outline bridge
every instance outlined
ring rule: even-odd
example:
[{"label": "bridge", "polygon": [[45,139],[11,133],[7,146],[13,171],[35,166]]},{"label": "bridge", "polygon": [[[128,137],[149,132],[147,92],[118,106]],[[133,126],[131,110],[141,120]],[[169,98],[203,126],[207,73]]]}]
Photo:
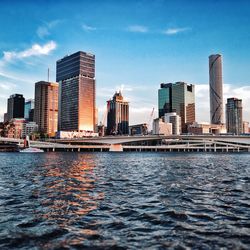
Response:
[{"label": "bridge", "polygon": [[[45,141],[30,141],[30,147],[34,147],[42,149],[46,151],[140,151],[179,152],[232,152],[250,152],[250,136],[215,135],[174,135],[170,136],[154,135],[150,135],[146,136],[113,136],[99,137],[75,139],[52,139]],[[23,140],[21,139],[6,138],[0,137],[0,142],[16,143],[17,144],[23,145]]]}]

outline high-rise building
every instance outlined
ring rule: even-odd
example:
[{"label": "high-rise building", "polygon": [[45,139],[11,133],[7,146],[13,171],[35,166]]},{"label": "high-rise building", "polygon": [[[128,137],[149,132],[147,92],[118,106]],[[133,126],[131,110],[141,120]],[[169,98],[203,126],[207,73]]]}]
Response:
[{"label": "high-rise building", "polygon": [[87,131],[94,131],[95,124],[95,97],[96,93],[95,84],[95,56],[91,54],[80,51],[70,55],[69,55],[57,61],[56,75],[56,79],[59,84],[59,121],[58,126],[59,130],[64,131],[76,131],[80,132]]},{"label": "high-rise building", "polygon": [[50,82],[41,81],[36,83],[35,84],[35,99],[34,116],[34,120],[38,125],[38,130],[42,133],[46,134],[49,136],[55,136],[56,130],[57,132],[58,116],[58,83],[54,83]]},{"label": "high-rise building", "polygon": [[34,99],[29,99],[25,101],[24,112],[24,118],[29,121],[33,121],[32,112],[32,111],[34,108]]},{"label": "high-rise building", "polygon": [[226,118],[227,132],[230,133],[236,134],[240,134],[243,132],[243,128],[242,109],[242,101],[241,99],[233,98],[229,98],[227,99],[226,110]]},{"label": "high-rise building", "polygon": [[161,83],[160,88],[158,91],[158,106],[159,118],[163,117],[166,114],[164,113],[168,113],[172,112],[172,83]]},{"label": "high-rise building", "polygon": [[222,56],[218,54],[214,54],[216,55],[210,55],[209,58],[209,77],[210,97],[210,116],[211,124],[222,124],[223,122],[223,94],[222,73]]},{"label": "high-rise building", "polygon": [[174,112],[181,117],[181,124],[183,133],[187,132],[187,125],[193,123],[195,120],[195,86],[192,84],[188,84],[184,82],[177,82],[175,83],[168,83],[166,84],[162,83],[161,88],[158,93],[158,98],[159,118],[161,118],[165,113],[169,113]]},{"label": "high-rise building", "polygon": [[121,93],[122,92],[116,92],[111,100],[107,101],[107,134],[110,135],[121,134],[125,134],[125,135],[129,134],[129,102],[125,101]]},{"label": "high-rise building", "polygon": [[25,100],[23,96],[24,95],[18,94],[13,94],[8,98],[7,117],[8,121],[9,121],[14,118],[24,118],[24,106]]}]

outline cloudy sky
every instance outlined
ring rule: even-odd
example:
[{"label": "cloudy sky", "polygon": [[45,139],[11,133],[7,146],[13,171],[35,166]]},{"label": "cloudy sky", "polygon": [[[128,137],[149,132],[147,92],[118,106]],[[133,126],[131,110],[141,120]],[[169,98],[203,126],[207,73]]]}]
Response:
[{"label": "cloudy sky", "polygon": [[250,121],[250,2],[246,0],[214,0],[200,1],[196,0],[180,1],[156,0],[152,1],[144,0],[117,0],[47,1],[27,1],[7,1],[1,0],[0,6],[0,119],[6,111],[6,101],[9,95],[15,93],[22,93],[27,98],[32,98],[34,94],[34,82],[47,79],[47,69],[50,68],[50,80],[55,82],[55,71],[56,61],[66,55],[80,50],[93,53],[96,58],[97,104],[101,121],[106,105],[106,101],[113,95],[116,90],[122,90],[125,97],[130,103],[130,123],[147,122],[153,107],[157,110],[157,90],[161,82],[170,82],[183,81],[196,84],[196,112],[198,121],[209,121],[208,76],[208,55],[215,53],[223,54],[223,65],[224,99],[231,97],[243,98],[244,120]]}]

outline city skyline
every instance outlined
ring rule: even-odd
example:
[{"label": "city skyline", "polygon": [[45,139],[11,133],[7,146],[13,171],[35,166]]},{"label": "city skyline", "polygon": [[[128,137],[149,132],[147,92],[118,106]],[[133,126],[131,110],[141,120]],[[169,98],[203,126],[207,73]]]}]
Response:
[{"label": "city skyline", "polygon": [[[123,94],[130,104],[130,124],[146,122],[153,107],[157,108],[157,91],[161,82],[171,82],[182,81],[196,85],[196,106],[197,122],[209,121],[209,89],[208,56],[214,53],[223,54],[223,69],[224,105],[228,97],[236,97],[243,100],[243,119],[248,121],[250,117],[250,75],[248,71],[250,64],[249,38],[247,31],[250,18],[250,6],[246,1],[232,2],[227,6],[228,1],[212,1],[200,4],[192,1],[188,4],[183,1],[172,3],[168,1],[155,1],[149,4],[145,1],[129,1],[117,3],[113,1],[83,1],[84,5],[79,1],[73,1],[70,5],[64,0],[60,6],[50,1],[40,1],[39,7],[30,1],[16,2],[14,10],[9,3],[1,3],[1,18],[5,25],[1,29],[2,39],[0,45],[1,56],[0,63],[0,115],[3,120],[3,114],[6,110],[6,99],[13,93],[23,94],[26,99],[32,98],[34,94],[34,83],[41,80],[47,80],[47,68],[50,67],[50,81],[55,81],[55,75],[56,61],[66,55],[81,50],[93,53],[96,57],[97,104],[100,120],[106,107],[106,100],[112,96],[115,91],[121,89]],[[89,10],[82,15],[80,10],[83,6]],[[70,17],[60,17],[64,9]],[[184,10],[178,10],[181,2]],[[198,11],[203,10],[202,18]],[[49,5],[50,11],[45,13]],[[227,13],[222,13],[226,7]]]}]

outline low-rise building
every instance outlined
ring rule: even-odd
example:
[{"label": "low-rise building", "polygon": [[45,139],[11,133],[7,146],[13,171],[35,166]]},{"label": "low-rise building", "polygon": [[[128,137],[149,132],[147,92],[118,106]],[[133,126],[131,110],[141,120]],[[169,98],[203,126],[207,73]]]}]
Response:
[{"label": "low-rise building", "polygon": [[10,138],[14,138],[19,139],[24,138],[25,134],[25,129],[24,131],[26,120],[23,118],[16,118],[12,119],[7,123],[5,127],[4,136]]},{"label": "low-rise building", "polygon": [[167,123],[162,120],[162,118],[156,118],[158,119],[154,119],[153,124],[153,134],[156,135],[163,135],[167,136],[168,135],[172,135],[172,125],[171,123]]},{"label": "low-rise building", "polygon": [[191,134],[197,135],[208,134],[222,134],[227,133],[227,130],[225,124],[218,124],[200,123],[194,122],[194,123],[189,125],[188,128],[188,133]]},{"label": "low-rise building", "polygon": [[166,113],[164,116],[164,122],[169,123],[173,124],[172,125],[172,134],[175,135],[179,135],[181,132],[182,127],[181,124],[181,118],[176,112],[172,112],[170,113]]},{"label": "low-rise building", "polygon": [[134,135],[147,135],[148,133],[148,125],[145,123],[141,124],[138,124],[129,126],[129,134],[133,136]]},{"label": "low-rise building", "polygon": [[27,122],[26,124],[25,122],[24,129],[24,134],[25,138],[27,136],[29,136],[33,133],[38,131],[38,125],[34,122]]}]

